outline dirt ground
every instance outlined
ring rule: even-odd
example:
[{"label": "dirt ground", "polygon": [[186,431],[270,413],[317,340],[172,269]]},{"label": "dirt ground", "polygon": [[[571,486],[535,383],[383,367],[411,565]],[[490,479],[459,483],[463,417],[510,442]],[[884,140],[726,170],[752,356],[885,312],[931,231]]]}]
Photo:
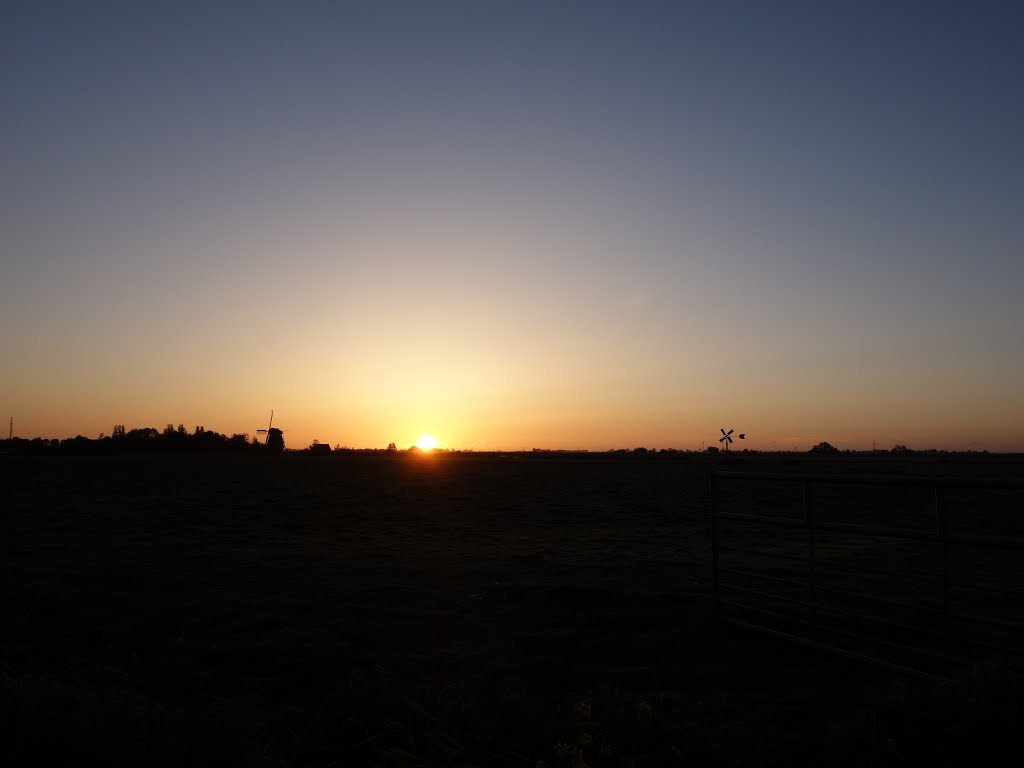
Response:
[{"label": "dirt ground", "polygon": [[[935,686],[723,627],[713,620],[707,473],[725,459],[699,455],[348,455],[313,457],[0,457],[3,482],[0,671],[2,747],[22,765],[334,765],[951,765],[1000,746],[1018,751],[1014,713],[1022,703],[1020,688],[1005,664],[971,670],[952,684]],[[1021,477],[1021,458],[818,461],[813,470]],[[736,458],[729,468],[808,471],[807,457]]]}]

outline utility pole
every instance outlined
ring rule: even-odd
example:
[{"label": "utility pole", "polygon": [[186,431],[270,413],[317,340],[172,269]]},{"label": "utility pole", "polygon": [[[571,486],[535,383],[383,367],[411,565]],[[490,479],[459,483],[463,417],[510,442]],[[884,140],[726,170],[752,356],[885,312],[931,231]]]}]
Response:
[{"label": "utility pole", "polygon": [[9,426],[9,435],[8,440],[11,440],[13,435],[13,415],[10,419]]}]

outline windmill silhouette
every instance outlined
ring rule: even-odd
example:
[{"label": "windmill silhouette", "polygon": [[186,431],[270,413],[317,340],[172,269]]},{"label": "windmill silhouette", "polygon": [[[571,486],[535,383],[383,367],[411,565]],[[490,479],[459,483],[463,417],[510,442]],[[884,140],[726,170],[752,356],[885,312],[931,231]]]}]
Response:
[{"label": "windmill silhouette", "polygon": [[[720,443],[725,443],[725,450],[730,451],[730,446],[733,441],[732,435],[735,429],[730,429],[727,433],[722,427],[720,430],[723,436],[719,440]],[[745,433],[742,433],[737,436],[740,439],[745,439]]]},{"label": "windmill silhouette", "polygon": [[274,412],[272,409],[267,429],[258,429],[256,434],[266,434],[264,444],[273,452],[284,452],[283,430],[272,427]]}]

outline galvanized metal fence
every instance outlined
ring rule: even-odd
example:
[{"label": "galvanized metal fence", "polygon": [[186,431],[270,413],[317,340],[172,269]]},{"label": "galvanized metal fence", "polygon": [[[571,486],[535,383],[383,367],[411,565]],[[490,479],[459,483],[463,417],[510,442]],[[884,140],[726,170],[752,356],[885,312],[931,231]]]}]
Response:
[{"label": "galvanized metal fence", "polygon": [[960,664],[995,654],[1015,654],[1024,648],[1024,481],[908,476],[791,474],[718,471],[711,476],[713,586],[720,620],[729,624],[919,676],[946,677]]}]

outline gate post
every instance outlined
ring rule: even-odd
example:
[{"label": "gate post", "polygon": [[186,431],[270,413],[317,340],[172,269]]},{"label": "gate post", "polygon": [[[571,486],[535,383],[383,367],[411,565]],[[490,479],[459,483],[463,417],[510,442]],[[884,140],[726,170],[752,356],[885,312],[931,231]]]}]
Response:
[{"label": "gate post", "polygon": [[804,521],[808,529],[808,570],[809,588],[812,605],[812,611],[816,622],[818,618],[818,594],[816,586],[816,516],[813,501],[810,496],[810,481],[805,478],[802,482]]},{"label": "gate post", "polygon": [[720,617],[721,611],[721,604],[719,577],[719,541],[718,498],[718,484],[716,474],[714,470],[710,473],[709,488],[711,499],[711,526],[713,581],[713,591],[715,604],[716,618]]}]

